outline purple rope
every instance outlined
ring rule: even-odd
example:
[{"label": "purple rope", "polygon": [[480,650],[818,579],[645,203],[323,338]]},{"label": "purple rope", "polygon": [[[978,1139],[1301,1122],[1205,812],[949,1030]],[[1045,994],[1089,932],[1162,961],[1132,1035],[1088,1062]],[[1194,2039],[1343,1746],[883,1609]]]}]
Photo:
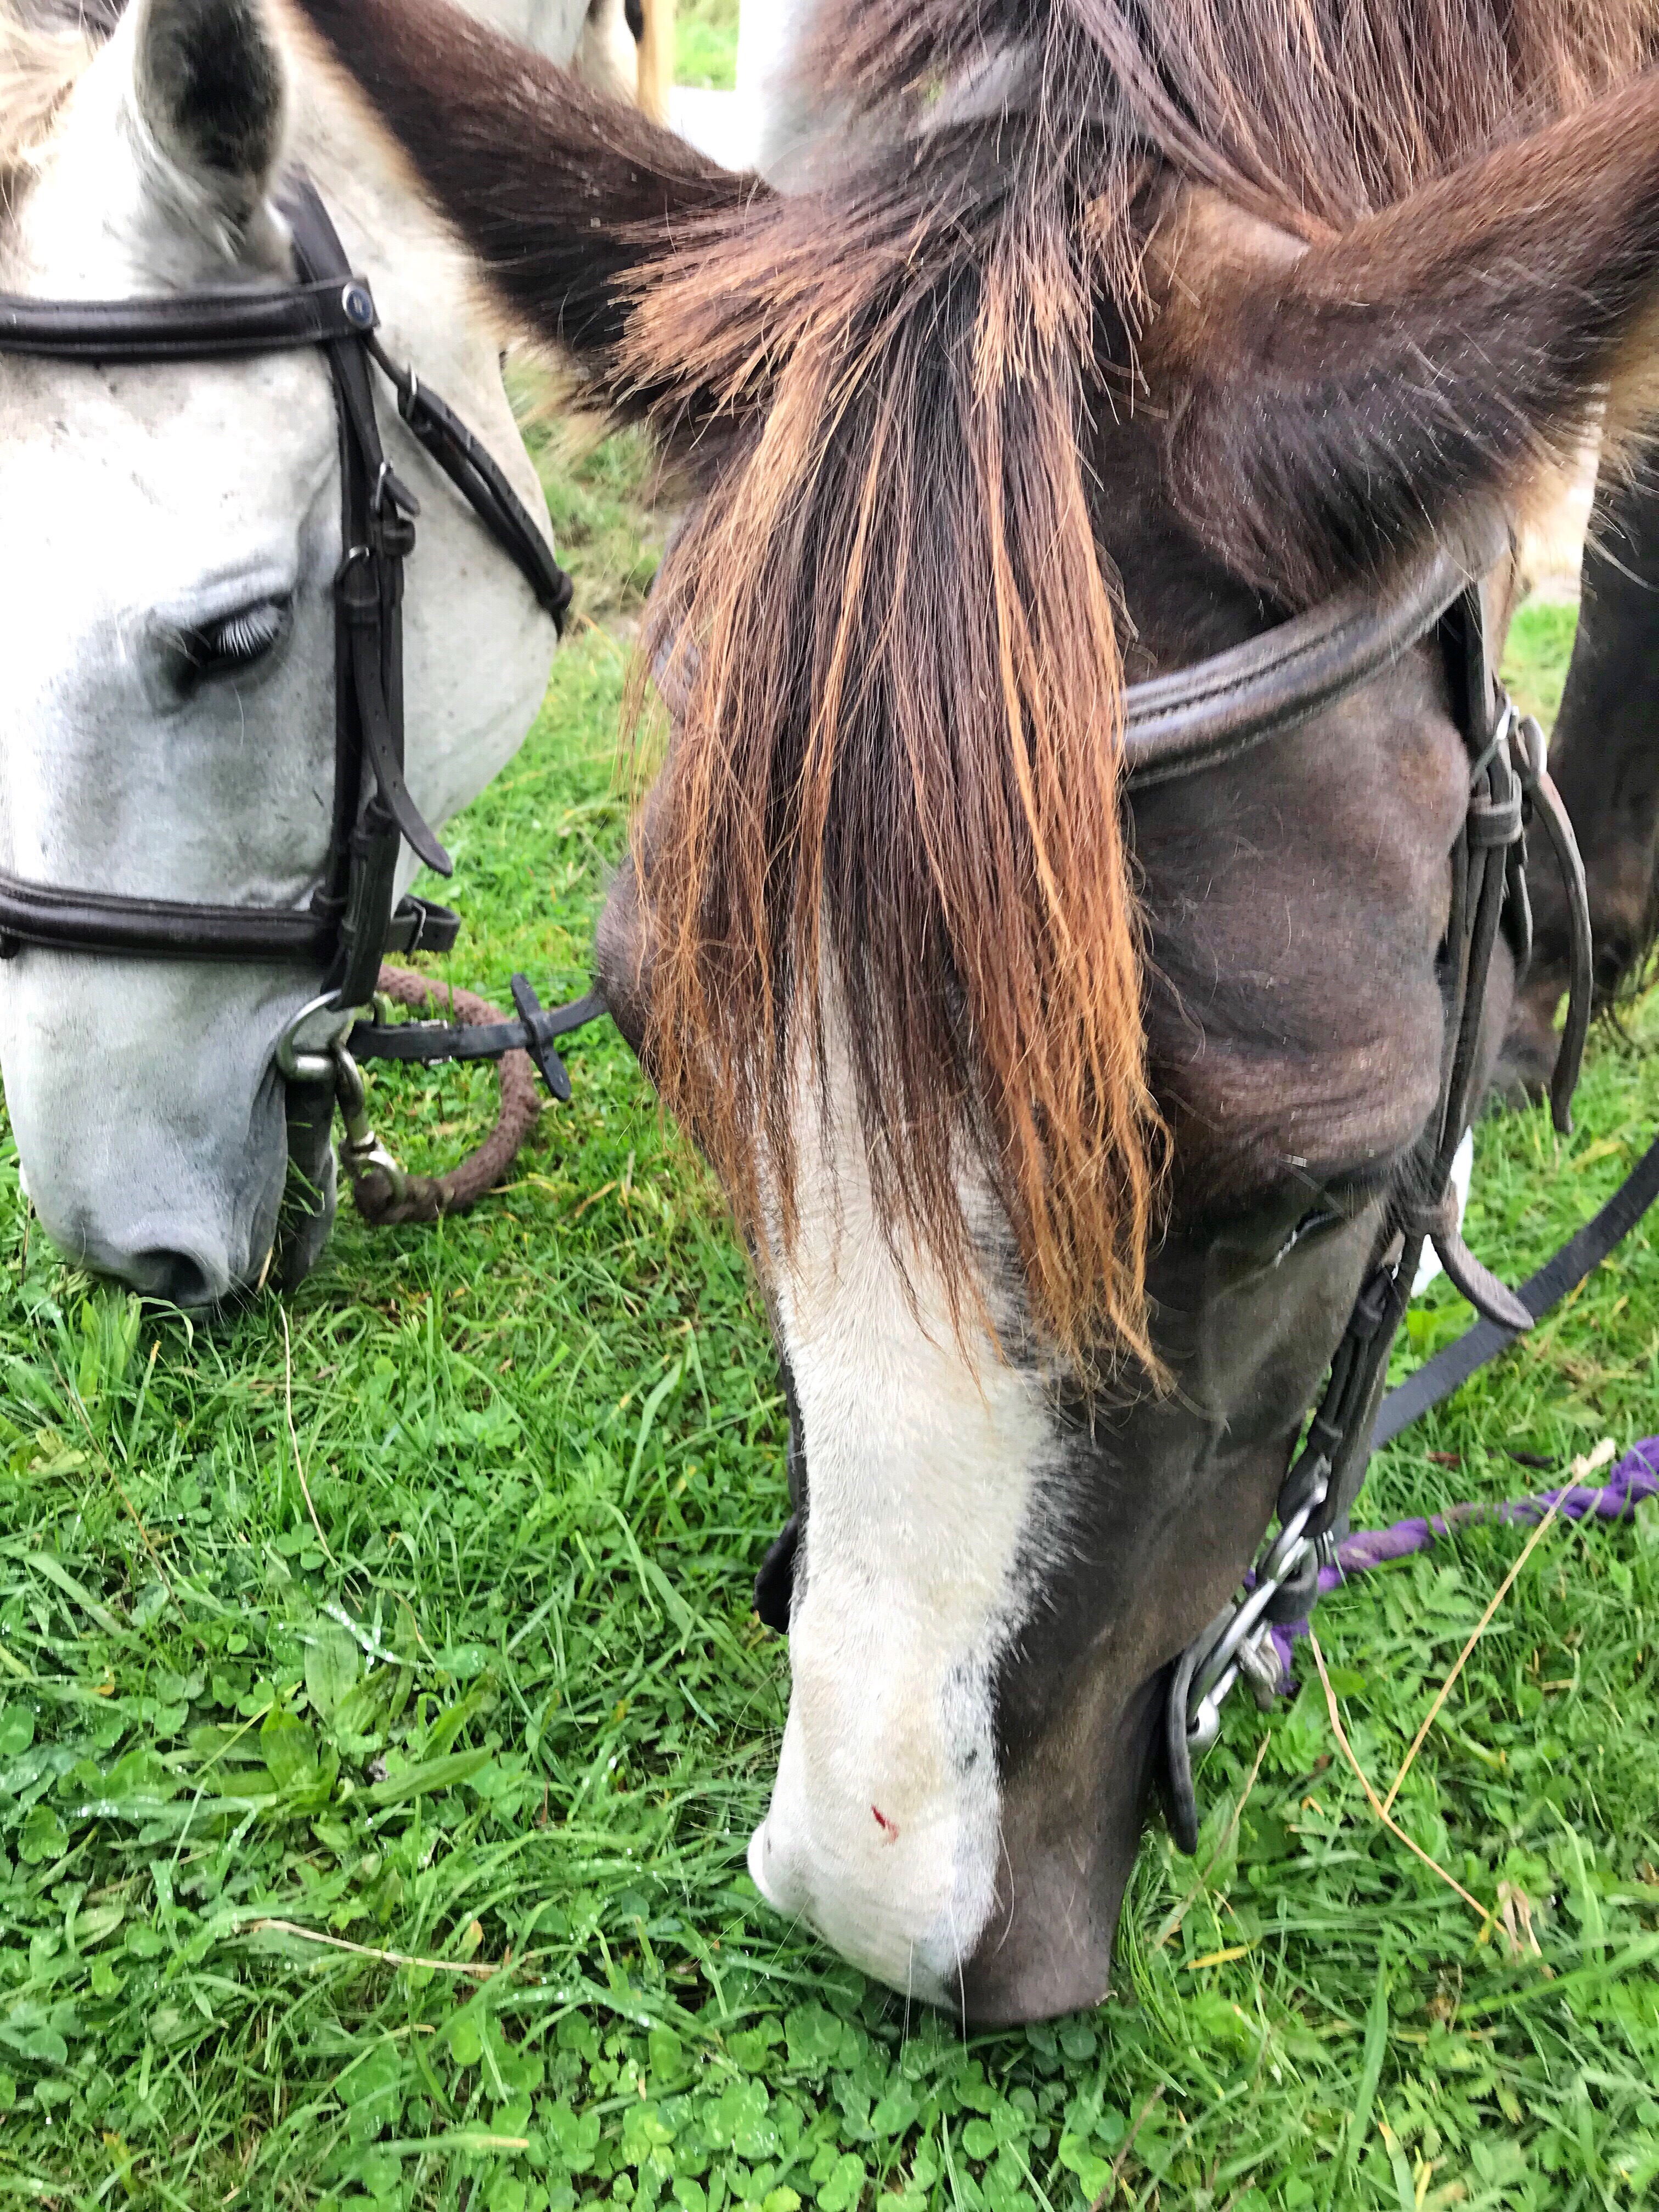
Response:
[{"label": "purple rope", "polygon": [[[1458,1526],[1481,1520],[1537,1522],[1558,1499],[1564,1519],[1616,1521],[1628,1517],[1641,1501],[1659,1495],[1659,1437],[1650,1437],[1635,1445],[1613,1470],[1604,1487],[1575,1485],[1517,1500],[1492,1504],[1473,1503],[1454,1506],[1446,1515],[1403,1519],[1387,1529],[1354,1532],[1340,1542],[1336,1565],[1321,1570],[1317,1586],[1322,1597],[1354,1574],[1418,1553]],[[1281,1693],[1295,1687],[1291,1660],[1295,1639],[1308,1633],[1309,1622],[1304,1620],[1273,1626],[1272,1635],[1282,1670]]]}]

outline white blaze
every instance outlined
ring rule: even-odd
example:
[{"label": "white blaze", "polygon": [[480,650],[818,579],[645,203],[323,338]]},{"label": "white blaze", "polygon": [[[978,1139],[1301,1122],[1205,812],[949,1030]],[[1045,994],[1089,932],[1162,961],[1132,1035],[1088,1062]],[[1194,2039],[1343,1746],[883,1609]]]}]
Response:
[{"label": "white blaze", "polygon": [[[780,1269],[773,1291],[793,1374],[807,1470],[808,1508],[790,1638],[792,1697],[771,1808],[749,1849],[752,1878],[780,1912],[803,1918],[848,1959],[896,1988],[941,2002],[992,1914],[1001,1843],[994,1705],[996,1662],[1024,1615],[1023,1546],[1053,1431],[1039,1376],[1003,1364],[981,1329],[975,1331],[976,1366],[955,1341],[943,1286],[921,1261],[909,1269],[915,1305],[875,1219],[855,1112],[846,1111],[833,1134],[836,1175],[822,1152],[816,1104],[800,1118],[800,1233],[793,1267]],[[832,1096],[851,1097],[846,1070],[834,1070]]]}]

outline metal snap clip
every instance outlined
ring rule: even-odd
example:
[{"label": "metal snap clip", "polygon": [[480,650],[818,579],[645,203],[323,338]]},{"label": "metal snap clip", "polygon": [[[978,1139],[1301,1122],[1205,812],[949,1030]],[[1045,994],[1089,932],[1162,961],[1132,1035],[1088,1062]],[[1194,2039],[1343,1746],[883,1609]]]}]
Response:
[{"label": "metal snap clip", "polygon": [[341,1036],[331,1043],[330,1052],[337,1084],[337,1100],[345,1133],[337,1147],[341,1164],[354,1186],[375,1171],[385,1177],[394,1203],[403,1200],[407,1187],[404,1174],[372,1127],[367,1114],[366,1092],[362,1073]]},{"label": "metal snap clip", "polygon": [[286,1080],[297,1083],[334,1082],[337,1070],[332,1054],[335,1042],[347,1035],[356,1018],[355,1010],[342,1008],[335,994],[327,992],[304,1005],[284,1028],[275,1048],[276,1068]]}]

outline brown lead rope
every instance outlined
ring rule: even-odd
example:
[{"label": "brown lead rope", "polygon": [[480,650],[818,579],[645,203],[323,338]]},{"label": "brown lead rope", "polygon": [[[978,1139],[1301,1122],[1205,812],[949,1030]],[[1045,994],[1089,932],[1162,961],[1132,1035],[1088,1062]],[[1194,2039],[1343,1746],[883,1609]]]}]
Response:
[{"label": "brown lead rope", "polygon": [[[495,1126],[484,1141],[449,1171],[437,1177],[401,1173],[386,1164],[386,1157],[367,1124],[360,1077],[349,1058],[340,1066],[342,1108],[349,1132],[339,1150],[358,1213],[373,1226],[429,1222],[470,1208],[507,1176],[538,1115],[539,1105],[531,1056],[521,1048],[504,1052],[497,1061],[500,1106]],[[469,1024],[499,1023],[506,1018],[500,1010],[475,994],[405,969],[383,963],[378,979],[378,992],[416,1013],[452,1009]],[[356,1078],[356,1098],[347,1095],[351,1079]]]}]

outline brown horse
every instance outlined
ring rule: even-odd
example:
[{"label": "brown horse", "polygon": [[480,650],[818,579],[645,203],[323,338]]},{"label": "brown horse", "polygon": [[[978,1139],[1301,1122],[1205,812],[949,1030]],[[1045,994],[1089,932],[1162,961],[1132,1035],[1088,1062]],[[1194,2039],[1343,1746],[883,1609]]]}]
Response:
[{"label": "brown horse", "polygon": [[[1551,740],[1551,766],[1583,853],[1594,942],[1596,1000],[1603,1008],[1614,1008],[1644,976],[1659,928],[1659,489],[1649,468],[1633,472],[1615,456],[1601,473],[1583,559],[1579,623],[1561,707]],[[1545,866],[1528,870],[1537,932],[1534,957],[1505,1043],[1502,1074],[1508,1091],[1536,1095],[1548,1078],[1556,1014],[1567,986],[1570,931],[1559,884]]]},{"label": "brown horse", "polygon": [[[605,988],[667,1103],[714,1164],[755,1255],[790,1386],[803,1529],[791,1611],[792,1700],[771,1809],[750,1851],[762,1891],[878,1976],[984,2020],[1021,2019],[1096,2000],[1159,1753],[1157,1720],[1173,1659],[1239,1582],[1368,1261],[1407,1198],[1407,1162],[1439,1089],[1449,869],[1469,784],[1441,657],[1425,641],[1370,685],[1242,762],[1127,795],[1119,780],[1124,682],[1189,665],[1360,579],[1377,588],[1490,498],[1519,511],[1540,462],[1570,448],[1598,404],[1623,417],[1659,270],[1659,82],[1635,76],[1645,30],[1631,11],[1544,1],[828,0],[808,59],[811,97],[848,121],[811,191],[773,198],[495,47],[434,0],[301,0],[517,311],[578,352],[618,406],[649,413],[693,456],[703,489],[663,572],[651,642],[673,721],[671,750],[600,930]],[[1513,969],[1499,949],[1487,1033],[1502,1036]]]}]

